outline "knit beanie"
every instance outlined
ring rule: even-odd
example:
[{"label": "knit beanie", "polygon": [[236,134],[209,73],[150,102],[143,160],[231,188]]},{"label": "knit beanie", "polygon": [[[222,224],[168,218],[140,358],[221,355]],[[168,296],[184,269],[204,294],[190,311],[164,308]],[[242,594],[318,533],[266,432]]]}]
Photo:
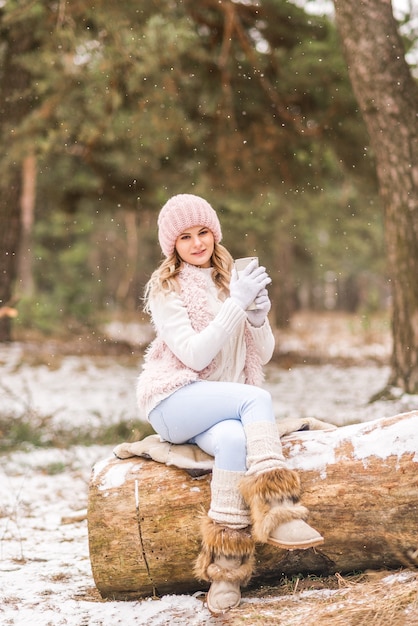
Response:
[{"label": "knit beanie", "polygon": [[222,238],[221,226],[219,220],[215,211],[207,201],[200,197],[192,194],[178,194],[168,200],[161,210],[158,219],[158,237],[161,248],[165,256],[168,257],[174,252],[176,240],[180,234],[189,228],[197,226],[204,226],[208,228],[212,231],[215,243],[219,243]]}]

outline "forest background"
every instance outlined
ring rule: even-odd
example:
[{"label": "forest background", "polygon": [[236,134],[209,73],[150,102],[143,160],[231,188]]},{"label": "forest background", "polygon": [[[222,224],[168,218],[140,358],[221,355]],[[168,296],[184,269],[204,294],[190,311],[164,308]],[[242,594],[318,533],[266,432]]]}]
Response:
[{"label": "forest background", "polygon": [[[382,202],[379,198],[374,156],[352,87],[332,14],[315,13],[319,3],[276,0],[255,2],[173,1],[116,3],[103,0],[93,3],[0,0],[2,42],[0,46],[1,74],[1,161],[4,174],[1,220],[8,220],[8,195],[20,187],[21,215],[18,268],[11,299],[0,304],[18,309],[14,329],[36,328],[45,333],[79,332],[122,314],[142,319],[141,298],[145,283],[161,258],[156,236],[156,218],[161,205],[174,193],[190,192],[205,196],[220,213],[225,243],[235,257],[258,254],[272,276],[273,324],[285,327],[296,310],[341,310],[368,314],[389,311],[391,297],[386,264]],[[409,65],[416,71],[417,13],[411,1],[395,12]]]},{"label": "forest background", "polygon": [[[85,521],[61,527],[63,507],[71,511],[85,507],[92,464],[111,452],[116,442],[142,438],[148,425],[137,421],[134,394],[142,326],[141,297],[145,283],[161,258],[156,233],[157,212],[170,195],[187,190],[205,196],[220,213],[225,243],[235,257],[257,253],[272,275],[272,316],[283,361],[269,365],[267,382],[276,399],[277,416],[311,415],[343,425],[417,409],[418,389],[418,181],[417,0],[392,0],[381,0],[334,0],[335,13],[317,11],[319,0],[205,0],[118,2],[111,0],[0,0],[0,424],[3,492],[0,523],[4,587],[0,615],[14,623],[40,623],[141,622],[136,604],[101,603],[92,584]],[[389,623],[403,625],[416,623],[416,572],[405,572],[395,584],[377,581],[360,592],[358,584],[345,599],[336,595],[334,624]],[[329,624],[330,582],[296,578],[292,585],[289,623],[295,624],[296,601],[301,623]],[[174,596],[171,608],[154,600],[141,606],[146,624],[167,623],[167,613],[187,624],[202,617],[188,599]],[[135,320],[128,344],[109,341],[108,321]],[[261,621],[284,622],[284,610],[274,596],[271,604],[252,604]],[[326,593],[307,606],[295,591],[319,584]],[[382,342],[367,332],[367,325],[377,317],[386,326]],[[388,326],[393,317],[395,356],[388,372]],[[382,398],[379,391],[387,376],[402,388]],[[309,319],[306,336],[292,332],[292,322],[304,317]],[[152,609],[162,614],[152,622],[146,611]]]}]

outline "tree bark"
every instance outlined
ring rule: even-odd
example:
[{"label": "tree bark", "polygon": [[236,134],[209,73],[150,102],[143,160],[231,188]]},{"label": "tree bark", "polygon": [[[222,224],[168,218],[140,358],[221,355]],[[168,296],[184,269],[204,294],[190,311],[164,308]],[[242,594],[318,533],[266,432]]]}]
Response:
[{"label": "tree bark", "polygon": [[337,25],[343,45],[353,88],[366,124],[375,158],[380,192],[385,213],[385,228],[389,274],[391,278],[393,305],[392,321],[393,347],[391,362],[391,374],[389,384],[398,386],[408,393],[418,393],[418,148],[418,87],[405,60],[404,49],[393,14],[390,0],[334,0]]},{"label": "tree bark", "polygon": [[21,231],[19,255],[19,270],[18,274],[19,286],[19,293],[29,297],[33,295],[34,291],[33,264],[33,230],[36,199],[36,180],[37,174],[36,159],[35,154],[31,153],[23,159],[22,168],[22,181],[21,210]]},{"label": "tree bark", "polygon": [[[397,568],[403,565],[417,565],[417,550],[416,523],[418,511],[418,411],[368,423],[343,427],[333,431],[308,431],[283,438],[283,447],[288,466],[300,473],[303,489],[302,503],[310,509],[309,521],[326,539],[321,548],[289,552],[266,545],[257,546],[257,567],[252,584],[275,581],[282,576],[300,573],[328,574],[366,569]],[[94,467],[89,489],[88,520],[90,556],[95,584],[103,597],[120,599],[137,598],[158,594],[192,592],[204,588],[193,576],[192,565],[199,551],[199,514],[208,510],[210,501],[210,475],[194,480],[183,470],[140,458],[126,460],[106,459]]]}]

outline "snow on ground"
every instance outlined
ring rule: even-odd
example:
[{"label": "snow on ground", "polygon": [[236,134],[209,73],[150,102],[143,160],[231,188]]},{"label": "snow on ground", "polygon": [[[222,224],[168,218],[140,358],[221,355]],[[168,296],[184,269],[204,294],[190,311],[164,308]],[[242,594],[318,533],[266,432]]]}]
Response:
[{"label": "snow on ground", "polygon": [[333,365],[309,366],[297,366],[287,370],[270,367],[266,369],[267,377],[265,386],[272,394],[277,418],[294,417],[314,417],[328,421],[338,426],[367,421],[390,416],[416,409],[418,405],[418,397],[400,393],[399,390],[393,389],[392,394],[399,397],[391,401],[383,400],[370,403],[370,398],[385,387],[389,374],[389,367],[372,365],[338,367]]},{"label": "snow on ground", "polygon": [[[112,626],[119,624],[162,626],[166,624],[201,625],[220,624],[207,611],[200,596],[166,596],[158,600],[120,602],[102,601],[94,585],[89,560],[86,520],[63,523],[63,518],[86,508],[91,467],[111,455],[112,446],[77,446],[70,449],[28,449],[0,455],[0,624],[43,626]],[[36,416],[49,415],[56,422],[73,428],[89,425],[93,428],[136,417],[134,390],[139,362],[121,364],[117,357],[66,356],[49,365],[24,362],[22,344],[0,345],[0,410],[2,414],[17,415],[26,409]],[[400,396],[393,401],[368,404],[369,397],[386,384],[389,369],[385,366],[371,363],[359,366],[339,367],[333,365],[303,366],[282,369],[272,366],[267,367],[266,387],[272,392],[278,417],[313,416],[340,425],[388,416],[418,408],[418,397]]]}]

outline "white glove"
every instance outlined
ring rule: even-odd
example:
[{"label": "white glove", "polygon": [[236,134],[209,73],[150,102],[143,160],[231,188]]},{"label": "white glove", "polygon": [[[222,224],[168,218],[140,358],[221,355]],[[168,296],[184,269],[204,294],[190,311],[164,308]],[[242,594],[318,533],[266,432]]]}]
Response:
[{"label": "white glove", "polygon": [[271,302],[266,287],[259,292],[254,301],[256,309],[248,310],[247,313],[247,318],[251,325],[255,327],[261,327],[264,323],[271,308]]},{"label": "white glove", "polygon": [[251,303],[255,300],[260,291],[264,289],[271,281],[271,280],[263,266],[257,266],[257,260],[253,260],[242,272],[241,271],[239,277],[235,267],[232,271],[230,285],[230,297],[236,301],[243,310],[246,310]]}]

